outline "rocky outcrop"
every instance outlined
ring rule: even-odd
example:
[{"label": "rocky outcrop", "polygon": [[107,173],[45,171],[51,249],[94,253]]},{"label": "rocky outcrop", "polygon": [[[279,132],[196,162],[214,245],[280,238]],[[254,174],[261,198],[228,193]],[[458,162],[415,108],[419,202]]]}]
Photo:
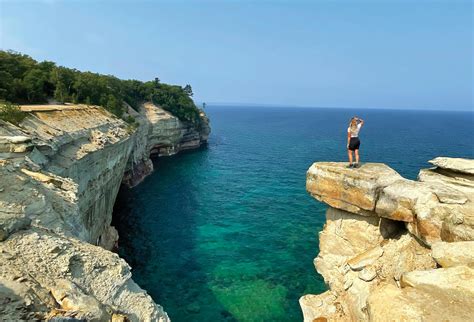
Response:
[{"label": "rocky outcrop", "polygon": [[382,164],[365,164],[357,169],[348,169],[344,163],[319,162],[312,165],[307,174],[307,190],[315,198],[329,205],[326,215],[326,223],[320,235],[320,252],[315,260],[315,267],[330,288],[327,292],[317,295],[305,295],[300,300],[305,321],[325,320],[336,321],[388,321],[467,321],[474,313],[473,256],[474,238],[473,229],[474,175],[469,173],[473,160],[437,158],[431,162],[437,167],[420,171],[419,181],[413,181],[402,178],[397,172]]},{"label": "rocky outcrop", "polygon": [[110,321],[113,316],[123,316],[133,321],[168,321],[167,315],[161,307],[154,304],[151,298],[132,281],[130,267],[114,253],[55,232],[31,226],[28,230],[18,231],[0,245],[0,259],[3,267],[0,273],[0,295],[3,299],[0,303],[0,315],[3,320],[19,320],[48,319],[54,317],[72,317],[89,321]]},{"label": "rocky outcrop", "polygon": [[183,122],[173,115],[165,110],[151,103],[146,103],[141,106],[139,113],[130,108],[128,113],[133,116],[139,125],[131,157],[124,178],[124,183],[131,187],[135,186],[139,183],[149,174],[153,171],[153,164],[150,159],[150,156],[168,156],[173,155],[181,151],[198,148],[207,142],[210,131],[209,121],[206,115],[202,112],[200,116],[202,120],[198,128],[192,124]]},{"label": "rocky outcrop", "polygon": [[[123,181],[130,185],[136,184],[153,170],[149,155],[169,135],[174,137],[168,141],[176,152],[189,147],[197,147],[206,141],[209,133],[207,120],[203,114],[203,127],[198,129],[185,125],[167,113],[167,117],[174,120],[176,129],[169,123],[164,124],[149,118],[146,113],[137,113],[138,127],[133,127],[99,107],[65,105],[23,106],[28,115],[18,127],[0,120],[0,233],[0,315],[8,320],[29,319],[43,319],[55,317],[74,317],[80,319],[101,321],[126,319],[134,321],[168,320],[166,312],[132,281],[129,266],[115,254],[107,251],[116,245],[118,234],[111,224],[113,207],[118,190]],[[147,108],[158,113],[163,109],[146,103]],[[153,133],[162,133],[158,140]]]},{"label": "rocky outcrop", "polygon": [[440,240],[454,241],[469,240],[474,240],[474,176],[460,172],[455,172],[442,168],[427,169],[420,172],[420,181],[412,181],[403,178],[384,164],[365,164],[356,171],[345,167],[343,163],[322,163],[314,163],[307,173],[307,191],[317,199],[333,207],[364,216],[375,216],[404,222],[411,233],[428,245]]}]

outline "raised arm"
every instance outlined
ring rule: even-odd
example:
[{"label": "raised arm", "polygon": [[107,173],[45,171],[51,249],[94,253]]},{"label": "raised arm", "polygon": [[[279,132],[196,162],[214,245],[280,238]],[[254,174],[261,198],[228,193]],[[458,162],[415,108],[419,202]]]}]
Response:
[{"label": "raised arm", "polygon": [[361,127],[364,125],[364,120],[360,119],[361,118],[356,118],[356,119],[359,123]]}]

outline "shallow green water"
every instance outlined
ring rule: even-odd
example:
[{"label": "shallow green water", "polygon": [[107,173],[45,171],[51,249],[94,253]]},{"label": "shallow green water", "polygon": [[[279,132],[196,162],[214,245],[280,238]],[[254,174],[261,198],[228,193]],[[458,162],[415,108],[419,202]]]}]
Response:
[{"label": "shallow green water", "polygon": [[[312,162],[319,160],[345,160],[345,134],[347,121],[353,112],[344,110],[208,108],[213,131],[208,148],[155,161],[156,171],[137,188],[120,194],[114,222],[120,233],[120,254],[132,265],[134,279],[159,303],[164,306],[173,321],[300,321],[302,317],[297,299],[304,294],[321,292],[326,289],[323,280],[316,272],[312,262],[318,251],[317,234],[323,227],[325,206],[308,196],[305,190],[305,172]],[[471,125],[473,113],[432,113],[428,112],[374,111],[367,110],[359,113],[367,122],[361,133],[361,151],[364,158],[373,161],[386,162],[405,176],[415,178],[420,167],[427,167],[426,160],[441,154],[445,155],[473,157]]]}]

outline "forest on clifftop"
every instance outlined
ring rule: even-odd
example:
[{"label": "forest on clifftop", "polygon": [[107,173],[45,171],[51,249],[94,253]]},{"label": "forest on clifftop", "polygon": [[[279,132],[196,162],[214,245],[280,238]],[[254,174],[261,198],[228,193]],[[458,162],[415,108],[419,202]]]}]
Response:
[{"label": "forest on clifftop", "polygon": [[200,123],[199,110],[192,99],[192,89],[190,85],[183,86],[171,85],[160,82],[159,78],[145,82],[137,80],[123,80],[111,75],[106,75],[90,72],[82,72],[78,70],[56,65],[54,62],[47,61],[39,62],[27,55],[11,51],[0,51],[0,101],[9,102],[17,104],[33,104],[44,103],[51,99],[60,103],[69,102],[79,104],[100,105],[119,117],[123,117],[126,110],[124,103],[128,104],[137,111],[140,104],[146,101],[150,101],[162,107],[183,121],[190,122],[196,125]]}]

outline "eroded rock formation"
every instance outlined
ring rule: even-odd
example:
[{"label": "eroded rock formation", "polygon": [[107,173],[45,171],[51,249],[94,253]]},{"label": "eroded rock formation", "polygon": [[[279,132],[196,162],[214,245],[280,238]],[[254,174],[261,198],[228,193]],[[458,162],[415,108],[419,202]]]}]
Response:
[{"label": "eroded rock formation", "polygon": [[138,129],[131,156],[129,160],[123,182],[131,187],[135,186],[139,183],[149,174],[153,171],[153,164],[150,159],[150,156],[170,156],[184,150],[199,148],[203,143],[207,142],[210,131],[209,120],[205,114],[201,113],[201,123],[199,128],[181,121],[170,113],[150,103],[144,103],[139,114],[129,107],[129,114],[133,116],[140,124]]},{"label": "eroded rock formation", "polygon": [[435,168],[420,170],[419,181],[406,180],[384,164],[365,164],[357,169],[346,168],[346,163],[315,162],[307,172],[307,190],[313,197],[329,205],[326,215],[326,224],[320,235],[320,252],[314,262],[317,270],[324,278],[330,290],[318,295],[305,295],[299,300],[306,321],[468,321],[474,314],[474,161],[465,159],[437,158],[431,161]]},{"label": "eroded rock formation", "polygon": [[[40,319],[55,317],[74,317],[80,319],[102,321],[126,319],[134,321],[168,320],[167,313],[131,280],[130,267],[115,254],[107,250],[113,248],[118,238],[117,232],[111,225],[113,207],[120,184],[135,185],[153,170],[149,156],[158,149],[158,155],[170,155],[184,149],[198,147],[206,141],[209,131],[207,118],[202,114],[202,126],[198,129],[183,123],[157,106],[146,104],[140,113],[134,113],[140,125],[134,129],[102,108],[70,105],[22,107],[29,114],[19,126],[0,121],[0,317],[7,320]],[[150,117],[154,113],[160,117]]]}]

